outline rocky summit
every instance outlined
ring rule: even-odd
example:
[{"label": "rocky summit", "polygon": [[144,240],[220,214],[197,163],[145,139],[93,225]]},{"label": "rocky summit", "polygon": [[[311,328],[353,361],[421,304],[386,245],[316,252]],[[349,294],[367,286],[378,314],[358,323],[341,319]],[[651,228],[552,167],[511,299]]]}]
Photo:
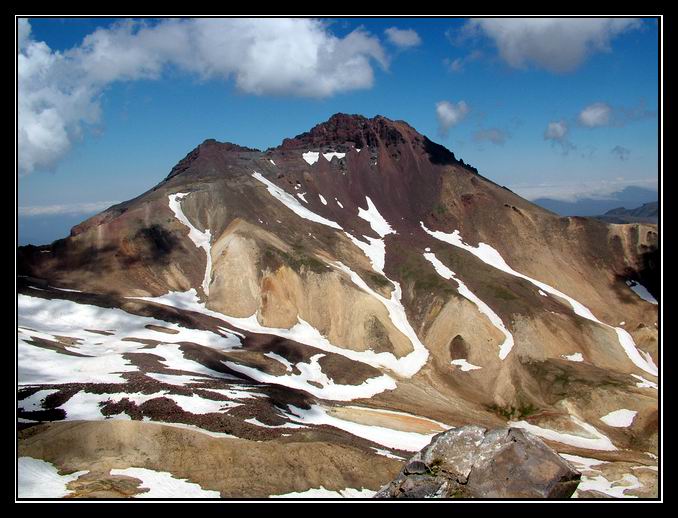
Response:
[{"label": "rocky summit", "polygon": [[404,121],[339,114],[265,152],[208,139],[189,153],[151,190],[81,222],[66,238],[45,246],[18,249],[18,407],[20,495],[41,494],[36,480],[50,480],[55,494],[66,497],[124,497],[148,494],[149,479],[173,488],[174,494],[209,497],[370,497],[396,478],[380,496],[559,497],[644,497],[657,495],[658,413],[658,227],[652,223],[611,224],[591,218],[559,217],[491,181],[451,151],[425,137]]}]

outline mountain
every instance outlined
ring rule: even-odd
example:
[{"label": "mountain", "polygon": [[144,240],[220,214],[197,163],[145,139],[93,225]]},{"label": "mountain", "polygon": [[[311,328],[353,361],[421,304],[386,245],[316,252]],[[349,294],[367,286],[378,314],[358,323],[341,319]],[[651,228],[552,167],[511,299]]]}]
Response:
[{"label": "mountain", "polygon": [[558,214],[562,216],[597,216],[621,206],[630,207],[638,206],[645,203],[658,200],[658,191],[634,186],[630,186],[611,194],[606,199],[586,198],[579,199],[575,201],[566,201],[548,198],[540,198],[533,200],[534,203]]},{"label": "mountain", "polygon": [[338,114],[310,130],[264,152],[207,139],[180,161],[158,185],[138,197],[112,207],[73,227],[69,237],[46,246],[18,248],[19,454],[65,473],[88,471],[67,485],[73,496],[107,496],[139,493],[138,481],[164,471],[223,497],[260,497],[293,493],[368,495],[398,475],[403,462],[443,430],[469,424],[489,428],[511,425],[537,434],[560,453],[578,461],[586,482],[603,495],[656,495],[658,334],[657,307],[628,286],[639,282],[659,299],[658,234],[655,224],[609,225],[596,219],[557,216],[481,176],[477,170],[403,121]]},{"label": "mountain", "polygon": [[659,217],[659,206],[658,202],[650,202],[634,209],[627,209],[620,207],[610,210],[596,218],[609,223],[616,223],[618,224],[640,222],[645,223],[652,223],[657,224]]}]

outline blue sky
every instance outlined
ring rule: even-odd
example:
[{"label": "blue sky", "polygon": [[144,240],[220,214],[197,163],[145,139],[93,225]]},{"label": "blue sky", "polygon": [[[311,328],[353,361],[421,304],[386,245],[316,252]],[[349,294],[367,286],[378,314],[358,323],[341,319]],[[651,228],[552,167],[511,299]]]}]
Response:
[{"label": "blue sky", "polygon": [[[474,166],[487,177],[532,199],[544,196],[572,201],[585,197],[605,197],[630,185],[657,189],[658,29],[656,20],[432,19],[236,20],[169,20],[50,19],[19,21],[19,198],[20,242],[56,239],[68,231],[55,222],[81,213],[83,219],[107,204],[136,196],[162,180],[176,162],[207,137],[264,149],[306,130],[337,112],[403,119]],[[31,235],[31,221],[47,221],[54,215],[53,230]]]}]

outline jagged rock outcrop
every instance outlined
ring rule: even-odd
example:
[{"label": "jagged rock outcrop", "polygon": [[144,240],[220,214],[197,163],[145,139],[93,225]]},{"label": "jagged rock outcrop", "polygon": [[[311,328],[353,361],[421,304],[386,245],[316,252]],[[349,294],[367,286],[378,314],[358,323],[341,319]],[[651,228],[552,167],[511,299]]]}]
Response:
[{"label": "jagged rock outcrop", "polygon": [[580,473],[536,436],[521,429],[511,428],[488,429],[471,425],[440,433],[433,438],[430,444],[411,458],[396,479],[379,491],[374,498],[403,498],[408,499],[431,498],[568,498],[574,493],[580,480]]}]

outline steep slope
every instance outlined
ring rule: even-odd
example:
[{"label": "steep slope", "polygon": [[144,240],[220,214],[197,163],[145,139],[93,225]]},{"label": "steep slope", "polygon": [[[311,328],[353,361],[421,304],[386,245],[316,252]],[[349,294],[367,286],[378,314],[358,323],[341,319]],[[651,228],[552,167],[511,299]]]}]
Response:
[{"label": "steep slope", "polygon": [[[547,439],[560,451],[610,461],[652,464],[657,450],[657,306],[638,296],[624,281],[637,281],[658,293],[657,228],[653,224],[609,225],[589,218],[560,218],[482,177],[477,171],[402,121],[337,114],[326,122],[265,152],[207,140],[186,156],[159,185],[141,196],[113,207],[73,228],[71,236],[48,247],[19,248],[19,367],[23,393],[29,400],[20,416],[33,420],[92,419],[105,415],[185,424],[246,439],[345,443],[381,458],[422,448],[436,431],[463,424],[523,426]],[[621,409],[635,413],[629,426],[610,425],[600,418]],[[64,372],[59,377],[47,372],[52,366]]]}]

